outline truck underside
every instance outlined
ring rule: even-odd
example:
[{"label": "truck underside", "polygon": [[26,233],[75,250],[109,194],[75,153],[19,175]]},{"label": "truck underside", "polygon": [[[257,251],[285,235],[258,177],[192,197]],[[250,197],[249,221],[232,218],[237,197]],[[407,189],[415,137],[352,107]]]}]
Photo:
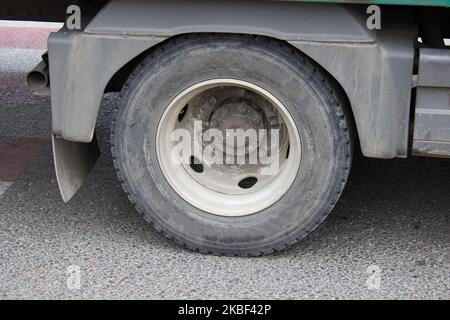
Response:
[{"label": "truck underside", "polygon": [[[139,114],[139,101],[131,99],[145,90],[155,93],[154,82],[168,81],[166,89],[169,93],[176,78],[169,80],[159,71],[172,64],[166,73],[179,74],[180,80],[190,67],[177,62],[183,57],[175,55],[175,48],[184,53],[184,58],[199,69],[191,69],[192,84],[188,80],[169,96],[166,105],[176,100],[182,89],[193,90],[199,97],[184,104],[188,107],[210,96],[211,92],[224,97],[239,92],[239,108],[248,118],[239,118],[246,128],[265,121],[264,108],[241,103],[252,93],[258,94],[275,106],[299,98],[290,95],[289,86],[296,81],[305,92],[313,92],[298,103],[307,105],[313,101],[324,105],[322,116],[311,114],[310,123],[290,109],[278,125],[302,137],[302,126],[307,128],[296,149],[292,134],[288,140],[285,167],[291,168],[284,178],[299,176],[308,156],[307,147],[314,149],[317,163],[322,163],[327,173],[327,157],[335,157],[337,162],[329,161],[329,178],[316,176],[326,185],[335,186],[335,191],[309,188],[302,203],[293,201],[297,207],[311,205],[311,212],[320,211],[313,222],[304,217],[304,225],[277,245],[266,244],[275,241],[267,234],[284,231],[272,229],[269,217],[264,226],[255,226],[254,232],[242,237],[237,234],[246,231],[215,226],[228,223],[224,220],[213,222],[202,216],[203,227],[193,226],[191,231],[179,230],[174,225],[188,226],[191,220],[176,223],[175,213],[184,208],[190,219],[211,211],[218,216],[239,216],[246,224],[253,224],[246,215],[274,208],[288,198],[295,181],[271,204],[254,211],[249,204],[236,207],[248,194],[239,189],[236,197],[228,201],[204,188],[209,182],[194,178],[201,183],[196,192],[204,191],[210,197],[198,198],[181,189],[181,185],[190,183],[170,175],[178,169],[166,166],[161,147],[145,144],[133,151],[126,137],[133,134],[132,127],[149,127],[130,117],[130,128],[118,123],[113,131],[113,152],[121,181],[138,209],[146,217],[148,211],[161,212],[160,216],[148,217],[162,232],[191,248],[221,254],[262,254],[283,249],[311,231],[332,208],[345,183],[349,168],[352,139],[356,140],[365,156],[377,158],[407,157],[409,153],[430,156],[450,156],[450,50],[444,40],[450,37],[450,0],[412,1],[212,1],[174,2],[100,0],[88,1],[15,1],[1,7],[0,19],[47,21],[65,21],[67,5],[76,3],[81,7],[81,30],[70,30],[65,27],[49,36],[48,56],[35,72],[49,74],[35,80],[49,86],[51,95],[54,159],[60,189],[64,200],[68,201],[79,189],[99,155],[95,132],[95,125],[102,96],[107,91],[122,91],[123,106],[116,121],[126,123],[130,107]],[[154,203],[147,203],[137,184],[144,174],[132,178],[131,168],[140,168],[137,163],[150,160],[137,157],[129,160],[121,153],[152,149],[158,154],[159,169],[152,169],[153,164],[148,164],[150,177],[156,183],[144,191],[154,194]],[[280,72],[277,89],[270,90],[270,80],[263,75],[238,73],[256,61],[267,61],[268,74]],[[332,155],[320,150],[313,122],[321,116],[323,131],[331,130],[328,143],[337,143]],[[381,5],[381,28],[368,28],[368,4]],[[233,108],[224,102],[219,109],[212,109],[209,121],[223,123],[231,120],[223,115]],[[238,47],[255,49],[247,54],[253,57],[253,62],[232,58]],[[243,188],[250,180],[265,181],[263,176],[241,175],[238,185]],[[260,195],[262,199],[284,188],[275,178],[275,185]],[[179,198],[157,198],[156,193],[168,196],[173,190],[190,204],[186,207]],[[211,60],[209,69],[193,58],[190,52]],[[289,165],[294,159],[293,150],[302,155],[302,166]],[[216,186],[214,181],[212,189],[219,188],[218,194],[227,193],[233,187],[226,185]],[[213,52],[229,60],[228,68],[215,59]],[[324,116],[331,101],[338,114]],[[224,210],[208,209],[218,206],[207,202],[216,197]],[[252,237],[267,241],[262,245],[253,247]],[[203,172],[204,167],[190,165],[196,173]],[[145,84],[145,78],[154,76],[153,84]],[[164,134],[159,131],[154,134],[156,142]],[[261,53],[272,51],[274,60]],[[155,115],[162,123],[166,113]],[[164,207],[162,203],[172,201],[173,207]],[[148,95],[153,104],[163,103]],[[159,181],[168,180],[167,190]],[[283,81],[280,70],[288,70]],[[161,168],[164,178],[155,177]],[[215,67],[217,75],[207,73]],[[194,87],[204,83],[204,89]],[[178,238],[173,234],[184,233]],[[159,128],[160,122],[152,125]]]}]

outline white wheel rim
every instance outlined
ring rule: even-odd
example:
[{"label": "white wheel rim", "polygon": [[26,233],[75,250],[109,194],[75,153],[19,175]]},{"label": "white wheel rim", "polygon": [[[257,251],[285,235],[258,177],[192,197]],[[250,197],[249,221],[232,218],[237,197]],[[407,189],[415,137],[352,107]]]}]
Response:
[{"label": "white wheel rim", "polygon": [[[301,163],[301,142],[294,120],[283,104],[273,95],[261,87],[249,82],[233,79],[214,79],[198,83],[186,89],[175,97],[166,108],[158,124],[156,140],[157,157],[159,165],[165,178],[173,190],[182,198],[196,208],[215,215],[234,217],[257,213],[275,204],[286,194],[294,182]],[[243,129],[252,129],[261,134],[255,148],[249,141],[243,145],[234,146],[234,152],[244,152],[249,159],[251,154],[258,153],[263,146],[268,145],[267,140],[276,141],[274,133],[278,128],[280,140],[278,148],[274,148],[272,153],[273,157],[279,156],[279,165],[275,166],[275,161],[268,165],[262,165],[262,160],[255,164],[218,164],[205,161],[198,167],[187,160],[188,154],[173,153],[174,148],[180,141],[174,140],[173,133],[175,129],[182,129],[191,134],[201,147],[199,150],[205,150],[205,142],[196,140],[193,122],[204,119],[201,137],[208,128],[218,128],[225,133],[231,123],[241,125]],[[236,107],[242,115],[237,115]],[[223,151],[224,156],[231,154]],[[264,131],[267,135],[264,139]]]}]

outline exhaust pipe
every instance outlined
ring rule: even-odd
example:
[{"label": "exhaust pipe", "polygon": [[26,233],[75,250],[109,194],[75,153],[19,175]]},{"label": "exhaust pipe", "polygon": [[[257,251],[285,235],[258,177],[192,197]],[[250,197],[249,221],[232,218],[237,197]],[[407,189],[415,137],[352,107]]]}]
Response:
[{"label": "exhaust pipe", "polygon": [[50,94],[49,85],[49,73],[48,64],[46,61],[47,55],[43,55],[43,60],[41,60],[35,68],[28,73],[27,77],[27,81],[28,85],[32,91],[33,95],[42,96],[47,96]]}]

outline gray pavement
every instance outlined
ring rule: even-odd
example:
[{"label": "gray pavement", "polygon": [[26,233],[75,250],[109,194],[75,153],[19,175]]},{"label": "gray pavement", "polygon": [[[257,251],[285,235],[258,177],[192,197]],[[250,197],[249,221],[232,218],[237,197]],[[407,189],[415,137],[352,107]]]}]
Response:
[{"label": "gray pavement", "polygon": [[[103,101],[97,131],[103,153],[82,189],[68,204],[64,204],[59,195],[52,162],[51,146],[47,145],[26,171],[7,188],[0,200],[0,298],[61,299],[89,298],[114,299],[120,298],[153,299],[181,298],[202,299],[214,298],[339,299],[353,298],[396,299],[449,299],[450,287],[449,231],[450,201],[450,159],[415,158],[384,161],[367,159],[357,156],[349,183],[338,205],[325,222],[304,241],[285,253],[259,258],[233,258],[202,255],[184,250],[156,234],[134,211],[120,187],[115,175],[109,150],[109,124],[116,96],[110,93]],[[24,73],[30,65],[28,55],[39,56],[39,50],[19,52],[15,50],[0,49],[0,91],[0,136],[48,138],[50,131],[50,111],[48,98],[32,98],[24,83]],[[78,273],[80,282],[74,281],[74,268]]]}]

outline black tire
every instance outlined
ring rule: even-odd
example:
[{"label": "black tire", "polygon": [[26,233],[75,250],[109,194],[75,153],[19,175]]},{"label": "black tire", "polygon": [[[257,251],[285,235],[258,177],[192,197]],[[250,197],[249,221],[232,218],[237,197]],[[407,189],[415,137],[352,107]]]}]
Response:
[{"label": "black tire", "polygon": [[[153,51],[136,69],[123,87],[118,111],[113,125],[111,138],[114,163],[120,182],[139,213],[160,233],[191,250],[219,255],[258,256],[284,250],[306,236],[320,224],[334,207],[342,192],[349,174],[352,156],[352,143],[350,121],[346,110],[346,101],[333,79],[316,63],[284,42],[255,36],[204,35],[200,36],[183,36],[169,41]],[[210,214],[194,207],[177,195],[164,178],[156,157],[156,150],[147,150],[147,156],[154,157],[146,162],[143,148],[145,135],[153,144],[150,148],[155,147],[157,124],[165,108],[174,97],[187,87],[201,81],[219,77],[241,79],[257,84],[276,96],[288,109],[296,124],[302,141],[302,163],[294,183],[281,200],[265,210],[251,215],[238,217],[227,217]]]}]

